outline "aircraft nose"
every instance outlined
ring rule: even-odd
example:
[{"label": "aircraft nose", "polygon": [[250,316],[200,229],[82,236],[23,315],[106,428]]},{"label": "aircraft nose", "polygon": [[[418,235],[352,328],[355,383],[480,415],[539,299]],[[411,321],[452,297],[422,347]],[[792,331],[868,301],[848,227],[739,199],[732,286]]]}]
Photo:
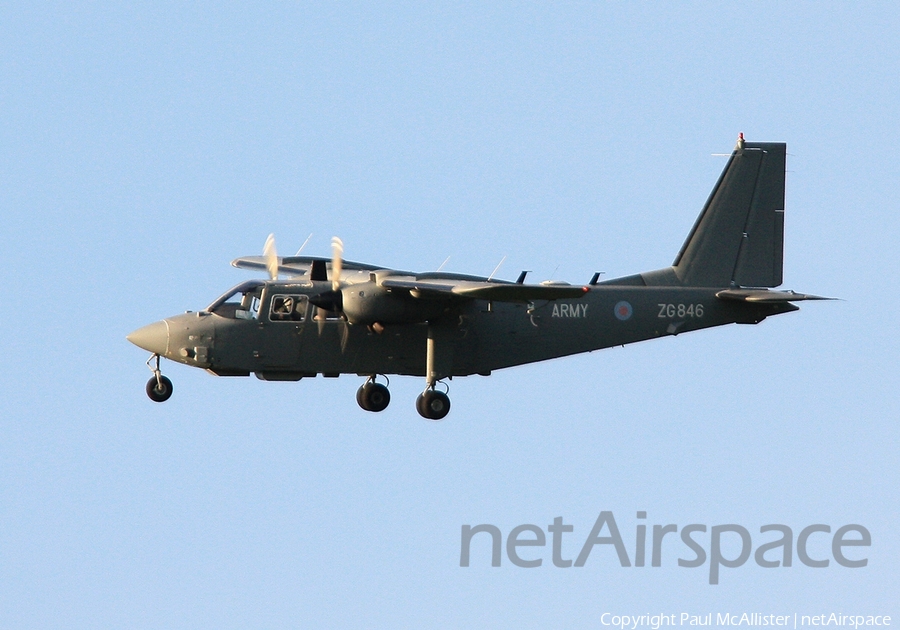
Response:
[{"label": "aircraft nose", "polygon": [[167,353],[168,348],[169,334],[167,321],[163,320],[148,325],[138,329],[126,336],[126,339],[135,345],[152,353],[163,355]]}]

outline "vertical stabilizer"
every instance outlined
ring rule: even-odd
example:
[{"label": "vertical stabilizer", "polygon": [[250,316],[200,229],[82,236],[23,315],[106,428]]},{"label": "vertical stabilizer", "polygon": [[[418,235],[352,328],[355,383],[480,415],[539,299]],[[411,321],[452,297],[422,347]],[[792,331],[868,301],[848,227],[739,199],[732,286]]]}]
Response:
[{"label": "vertical stabilizer", "polygon": [[673,265],[680,283],[687,286],[711,286],[776,287],[782,283],[784,200],[786,143],[744,143],[742,135],[725,168]]}]

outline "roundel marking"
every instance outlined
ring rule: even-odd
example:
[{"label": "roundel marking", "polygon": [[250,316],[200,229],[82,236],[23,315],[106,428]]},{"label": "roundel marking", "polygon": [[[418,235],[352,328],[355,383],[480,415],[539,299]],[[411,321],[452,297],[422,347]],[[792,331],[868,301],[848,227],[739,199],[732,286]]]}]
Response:
[{"label": "roundel marking", "polygon": [[614,309],[614,313],[617,319],[621,321],[625,321],[631,318],[633,313],[633,309],[630,303],[626,301],[620,301],[615,305]]}]

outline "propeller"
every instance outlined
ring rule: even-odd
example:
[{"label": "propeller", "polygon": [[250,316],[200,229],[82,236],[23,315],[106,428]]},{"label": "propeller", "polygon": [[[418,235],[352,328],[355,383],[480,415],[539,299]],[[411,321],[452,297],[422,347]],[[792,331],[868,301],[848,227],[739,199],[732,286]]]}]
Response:
[{"label": "propeller", "polygon": [[342,270],[342,256],[344,248],[342,240],[337,237],[333,237],[331,242],[332,250],[332,285],[334,291],[340,291],[340,278]]},{"label": "propeller", "polygon": [[[315,314],[313,318],[316,321],[319,335],[322,335],[326,325],[327,312],[337,313],[341,315],[340,321],[341,325],[340,340],[341,352],[345,351],[348,341],[350,332],[347,322],[343,315],[343,302],[341,277],[342,273],[342,265],[343,243],[339,237],[332,237],[332,288],[317,295],[312,296],[308,299],[316,308]],[[263,258],[267,272],[271,280],[277,280],[279,269],[279,260],[277,254],[274,234],[270,234],[267,238],[263,250]]]},{"label": "propeller", "polygon": [[339,237],[332,237],[332,289],[329,291],[325,291],[315,296],[310,297],[310,302],[320,308],[328,311],[340,313],[343,311],[343,296],[341,291],[342,287],[341,280],[342,266],[343,243]]},{"label": "propeller", "polygon": [[266,240],[263,251],[263,255],[268,273],[271,280],[277,280],[278,274],[278,268],[279,264],[276,250],[274,234],[270,234]]},{"label": "propeller", "polygon": [[342,265],[343,243],[339,237],[332,237],[332,259],[331,272],[332,288],[309,298],[310,303],[317,307],[316,319],[319,336],[325,331],[327,317],[326,312],[337,313],[341,315],[340,322],[341,327],[340,338],[341,352],[345,351],[350,333],[348,323],[343,315],[343,301],[341,277],[342,273]]}]

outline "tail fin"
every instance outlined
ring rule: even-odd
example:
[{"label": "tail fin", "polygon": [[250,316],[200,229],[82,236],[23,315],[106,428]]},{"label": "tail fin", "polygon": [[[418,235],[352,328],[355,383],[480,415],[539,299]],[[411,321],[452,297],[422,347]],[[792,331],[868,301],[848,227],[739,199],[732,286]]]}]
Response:
[{"label": "tail fin", "polygon": [[742,135],[715,187],[673,265],[680,284],[687,286],[711,286],[776,287],[782,283],[785,170],[786,143],[744,143]]}]

